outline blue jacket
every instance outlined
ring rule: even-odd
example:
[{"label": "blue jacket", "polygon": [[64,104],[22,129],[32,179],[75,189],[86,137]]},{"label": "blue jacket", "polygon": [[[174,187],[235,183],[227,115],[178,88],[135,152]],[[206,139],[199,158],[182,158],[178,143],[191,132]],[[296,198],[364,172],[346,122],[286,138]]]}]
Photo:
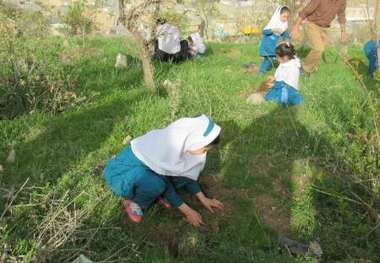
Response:
[{"label": "blue jacket", "polygon": [[266,29],[268,30],[263,30],[263,36],[260,43],[260,49],[259,47],[260,56],[276,56],[275,51],[279,41],[283,39],[284,40],[290,40],[290,36],[288,32],[286,31],[282,34],[279,37],[278,35],[273,33],[274,32],[270,29]]},{"label": "blue jacket", "polygon": [[363,49],[364,49],[364,52],[367,57],[369,61],[369,70],[368,72],[372,77],[378,68],[378,64],[377,47],[380,46],[380,41],[379,39],[377,45],[375,40],[369,40],[365,45]]}]

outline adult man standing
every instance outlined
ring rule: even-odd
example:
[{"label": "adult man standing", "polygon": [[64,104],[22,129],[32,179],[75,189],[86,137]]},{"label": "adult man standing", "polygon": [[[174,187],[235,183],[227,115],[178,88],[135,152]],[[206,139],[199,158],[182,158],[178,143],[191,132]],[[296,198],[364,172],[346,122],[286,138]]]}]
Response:
[{"label": "adult man standing", "polygon": [[300,38],[300,30],[302,22],[306,19],[304,26],[307,39],[311,47],[311,51],[305,59],[303,63],[303,70],[307,73],[311,73],[316,69],[320,62],[321,57],[324,51],[328,41],[327,31],[332,21],[333,21],[337,15],[341,31],[341,41],[345,42],[348,38],[345,27],[346,19],[345,14],[346,4],[346,0],[311,0],[299,14],[292,32],[292,38],[296,40]]}]

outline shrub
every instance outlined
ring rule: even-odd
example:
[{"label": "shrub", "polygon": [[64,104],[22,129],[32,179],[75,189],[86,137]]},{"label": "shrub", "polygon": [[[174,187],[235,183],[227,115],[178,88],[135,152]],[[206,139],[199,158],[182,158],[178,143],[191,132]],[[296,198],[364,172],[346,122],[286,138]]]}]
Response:
[{"label": "shrub", "polygon": [[68,11],[63,17],[63,22],[67,24],[69,27],[69,33],[73,35],[85,35],[89,33],[93,30],[94,24],[86,7],[86,1],[82,0],[84,1],[79,1],[75,2],[70,6]]},{"label": "shrub", "polygon": [[[2,66],[0,69],[0,119],[13,118],[23,113],[36,109],[50,112],[54,112],[62,111],[66,105],[75,99],[75,95],[72,91],[75,82],[75,78],[65,73],[64,65],[59,62],[57,57],[46,52],[48,45],[57,44],[47,39],[48,25],[40,13],[22,13],[12,10],[6,10],[2,9],[0,12],[0,35],[5,37],[0,38],[0,62]],[[54,53],[54,46],[51,52]]]}]

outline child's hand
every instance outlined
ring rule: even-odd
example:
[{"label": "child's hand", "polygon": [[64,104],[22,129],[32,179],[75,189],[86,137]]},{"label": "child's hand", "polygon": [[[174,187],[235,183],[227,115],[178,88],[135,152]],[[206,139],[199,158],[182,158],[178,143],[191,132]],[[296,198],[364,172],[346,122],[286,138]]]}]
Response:
[{"label": "child's hand", "polygon": [[198,212],[192,209],[190,209],[185,215],[187,221],[191,224],[196,227],[199,227],[204,224],[201,216]]},{"label": "child's hand", "polygon": [[299,26],[295,26],[293,29],[293,30],[291,34],[292,39],[297,40],[299,40],[301,35],[301,30]]},{"label": "child's hand", "polygon": [[342,43],[346,43],[349,39],[349,35],[345,32],[347,31],[342,31],[341,34],[341,41]]},{"label": "child's hand", "polygon": [[274,86],[273,85],[275,82],[275,77],[274,76],[270,76],[266,79],[265,83],[270,86]]},{"label": "child's hand", "polygon": [[198,212],[189,207],[187,204],[183,203],[182,205],[178,207],[178,208],[184,215],[187,221],[191,224],[196,227],[199,227],[204,224],[201,216]]},{"label": "child's hand", "polygon": [[215,199],[206,198],[202,200],[202,202],[203,206],[208,209],[211,213],[214,213],[214,209],[223,210],[224,208],[224,204],[216,199]]}]

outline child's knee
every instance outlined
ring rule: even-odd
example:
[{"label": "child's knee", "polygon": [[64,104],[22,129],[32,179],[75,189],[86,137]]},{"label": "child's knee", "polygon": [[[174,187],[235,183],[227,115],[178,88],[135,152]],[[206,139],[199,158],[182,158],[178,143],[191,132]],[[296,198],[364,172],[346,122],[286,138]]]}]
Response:
[{"label": "child's knee", "polygon": [[139,194],[140,193],[142,193],[146,195],[153,196],[159,196],[165,191],[166,187],[166,183],[164,179],[157,175],[153,174],[152,174],[147,177],[146,176],[144,182],[142,182],[137,186]]}]

